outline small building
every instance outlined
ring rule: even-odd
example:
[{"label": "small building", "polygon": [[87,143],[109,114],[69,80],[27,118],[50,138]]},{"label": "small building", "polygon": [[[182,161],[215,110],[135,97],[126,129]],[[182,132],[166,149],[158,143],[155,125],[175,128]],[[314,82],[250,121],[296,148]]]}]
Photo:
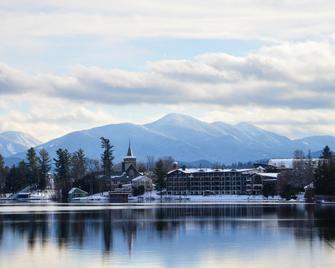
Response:
[{"label": "small building", "polygon": [[137,170],[136,161],[136,157],[133,153],[131,146],[131,145],[130,141],[129,144],[127,154],[124,158],[122,164],[122,173],[124,173],[131,179],[135,178],[141,175],[143,175]]},{"label": "small building", "polygon": [[73,187],[68,193],[68,197],[70,200],[78,197],[84,197],[88,196],[88,193],[85,191],[79,188],[75,187]]},{"label": "small building", "polygon": [[120,192],[113,191],[109,192],[109,201],[112,203],[128,203],[128,198],[130,194],[131,193],[124,192]]},{"label": "small building", "polygon": [[132,178],[131,184],[133,188],[136,188],[140,186],[144,186],[145,191],[151,191],[153,190],[153,186],[152,179],[144,175],[140,176],[139,176],[133,179]]}]

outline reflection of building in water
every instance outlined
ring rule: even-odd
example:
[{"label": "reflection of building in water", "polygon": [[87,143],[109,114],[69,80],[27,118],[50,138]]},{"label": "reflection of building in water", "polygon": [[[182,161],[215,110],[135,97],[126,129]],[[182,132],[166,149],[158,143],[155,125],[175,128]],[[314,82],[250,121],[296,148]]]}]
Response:
[{"label": "reflection of building in water", "polygon": [[184,168],[171,171],[167,174],[167,193],[171,195],[195,195],[218,194],[231,194],[235,195],[246,194],[261,194],[263,185],[266,181],[271,181],[275,182],[277,179],[278,173],[266,173],[264,168],[260,167],[253,169],[193,169],[195,168],[188,169]]}]

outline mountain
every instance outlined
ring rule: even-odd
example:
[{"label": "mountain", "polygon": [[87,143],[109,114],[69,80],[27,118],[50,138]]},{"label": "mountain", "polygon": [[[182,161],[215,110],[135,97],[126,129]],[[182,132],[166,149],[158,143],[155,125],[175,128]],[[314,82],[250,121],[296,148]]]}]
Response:
[{"label": "mountain", "polygon": [[11,156],[17,153],[24,151],[30,147],[34,147],[41,143],[41,142],[36,139],[33,137],[25,133],[13,131],[8,131],[6,132],[0,133],[0,153],[5,157]]},{"label": "mountain", "polygon": [[[130,140],[134,151],[139,160],[146,161],[146,156],[162,157],[171,156],[179,161],[188,162],[193,162],[201,159],[212,162],[223,162],[227,164],[238,161],[245,162],[252,160],[264,159],[276,157],[291,157],[294,150],[299,149],[304,150],[319,151],[326,145],[335,148],[335,137],[327,136],[316,136],[293,140],[286,137],[257,127],[251,124],[243,123],[232,125],[220,122],[207,123],[186,115],[178,114],[169,114],[153,122],[141,125],[127,123],[117,124],[112,124],[86,130],[73,132],[35,147],[38,149],[45,148],[54,158],[57,148],[66,148],[71,152],[83,148],[89,158],[99,158],[101,153],[99,137],[110,138],[114,146],[115,162],[120,161],[125,154]],[[17,157],[24,157],[23,153],[15,155]]]}]

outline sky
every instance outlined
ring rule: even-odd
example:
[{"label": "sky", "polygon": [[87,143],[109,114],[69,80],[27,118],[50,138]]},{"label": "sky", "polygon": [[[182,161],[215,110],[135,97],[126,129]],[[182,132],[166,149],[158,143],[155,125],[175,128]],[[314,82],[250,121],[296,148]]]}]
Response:
[{"label": "sky", "polygon": [[44,142],[72,131],[113,123],[126,122],[141,124],[155,120],[168,113],[184,113],[208,122],[221,121],[232,124],[248,122],[265,129],[294,138],[316,135],[335,135],[335,1],[331,0],[205,0],[121,0],[0,0],[0,132],[11,130],[26,132]]}]

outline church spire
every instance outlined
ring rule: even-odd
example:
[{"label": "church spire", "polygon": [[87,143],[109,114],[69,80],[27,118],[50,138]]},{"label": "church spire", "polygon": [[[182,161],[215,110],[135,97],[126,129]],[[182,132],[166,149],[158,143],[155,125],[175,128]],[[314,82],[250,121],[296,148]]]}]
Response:
[{"label": "church spire", "polygon": [[132,153],[131,143],[129,139],[129,145],[127,155],[129,157],[133,157],[133,151]]}]

